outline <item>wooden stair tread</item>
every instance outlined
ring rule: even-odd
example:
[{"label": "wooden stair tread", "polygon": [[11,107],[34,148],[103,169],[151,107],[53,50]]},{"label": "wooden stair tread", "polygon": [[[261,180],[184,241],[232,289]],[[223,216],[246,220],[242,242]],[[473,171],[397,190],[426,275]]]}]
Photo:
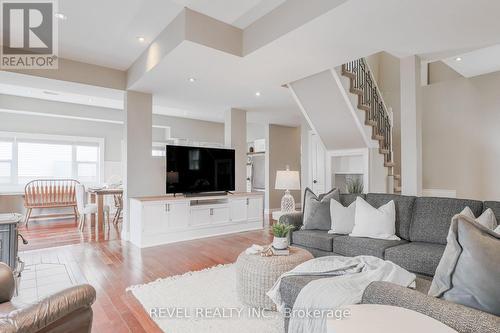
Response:
[{"label": "wooden stair tread", "polygon": [[371,108],[369,105],[359,104],[358,104],[357,108],[361,110],[363,110],[367,112],[369,112]]},{"label": "wooden stair tread", "polygon": [[[363,103],[363,97],[365,93],[366,85],[361,88],[356,88],[355,85],[356,80],[360,78],[358,74],[346,69],[350,67],[346,64],[342,65],[341,74],[349,79],[349,92],[358,96],[357,110],[366,111],[364,125],[372,127],[372,140],[376,140],[379,141],[379,151],[384,157],[384,167],[388,167],[389,175],[393,176],[393,167],[396,165],[391,160],[391,148],[380,148],[381,147],[386,147],[385,143],[386,139],[385,135],[376,134],[379,132],[379,122],[370,119],[370,113],[372,110],[372,105]],[[394,186],[394,190],[401,192],[400,187]],[[394,180],[400,180],[400,175],[395,175]],[[363,79],[363,75],[367,75],[363,71],[361,74],[361,79]],[[375,106],[374,110],[376,111],[379,105],[373,105]],[[381,95],[377,89],[377,96]],[[384,126],[384,122],[382,121],[380,126]],[[368,86],[373,89],[373,85]],[[373,79],[372,75],[368,72],[369,74]],[[390,126],[388,130],[391,130]]]},{"label": "wooden stair tread", "polygon": [[361,89],[352,87],[352,83],[351,85],[350,92],[357,95],[362,95],[363,93],[363,91]]},{"label": "wooden stair tread", "polygon": [[343,69],[342,71],[342,75],[348,77],[352,79],[355,79],[356,78],[356,74]]}]

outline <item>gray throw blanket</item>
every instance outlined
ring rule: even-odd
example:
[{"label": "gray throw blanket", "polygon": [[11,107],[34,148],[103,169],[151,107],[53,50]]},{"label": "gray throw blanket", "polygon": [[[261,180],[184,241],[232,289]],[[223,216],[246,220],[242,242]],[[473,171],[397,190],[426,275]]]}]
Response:
[{"label": "gray throw blanket", "polygon": [[[307,276],[322,275],[329,275],[333,277],[315,280],[306,285],[299,294],[294,304],[293,313],[297,310],[323,310],[328,309],[335,310],[347,305],[358,304],[361,300],[364,290],[373,281],[385,281],[408,287],[414,284],[416,276],[395,264],[372,256],[345,257],[333,256],[327,256],[314,259],[305,262],[289,272],[283,274],[267,294],[277,306],[278,310],[282,311],[284,306],[280,292],[280,284],[283,277],[296,275]],[[288,333],[326,332],[326,317],[316,318],[300,318],[292,316],[289,324]]]}]

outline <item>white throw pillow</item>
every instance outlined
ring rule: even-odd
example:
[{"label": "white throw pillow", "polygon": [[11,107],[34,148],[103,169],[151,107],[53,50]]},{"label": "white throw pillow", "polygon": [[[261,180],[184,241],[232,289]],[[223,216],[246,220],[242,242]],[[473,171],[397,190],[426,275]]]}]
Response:
[{"label": "white throw pillow", "polygon": [[390,240],[400,240],[400,238],[395,235],[396,231],[395,224],[396,215],[395,208],[395,204],[393,200],[377,209],[373,207],[359,196],[356,200],[355,218],[355,222],[353,230],[350,236],[355,237],[363,237]]},{"label": "white throw pillow", "polygon": [[348,207],[345,207],[340,203],[334,199],[331,199],[330,203],[331,225],[331,230],[327,233],[334,234],[348,234],[352,232],[354,225],[355,220],[355,216],[356,202],[352,202]]},{"label": "white throw pillow", "polygon": [[500,234],[500,225],[498,226],[497,227],[494,231],[495,233]]},{"label": "white throw pillow", "polygon": [[491,230],[496,230],[498,224],[495,216],[493,211],[489,208],[485,211],[482,214],[482,215],[476,218],[473,213],[471,209],[467,206],[463,210],[460,214],[460,215],[464,215],[470,218],[475,220],[478,223],[487,228]]}]

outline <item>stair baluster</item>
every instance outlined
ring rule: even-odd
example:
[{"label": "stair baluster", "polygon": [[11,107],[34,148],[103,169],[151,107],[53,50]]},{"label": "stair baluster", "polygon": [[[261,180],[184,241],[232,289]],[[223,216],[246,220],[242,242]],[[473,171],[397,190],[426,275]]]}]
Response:
[{"label": "stair baluster", "polygon": [[[358,109],[366,111],[365,122],[366,125],[372,126],[372,137],[379,141],[379,150],[384,156],[384,164],[388,169],[388,175],[392,177],[394,168],[392,146],[392,126],[391,117],[385,104],[382,96],[370,71],[365,59],[363,58],[348,62],[342,66],[342,74],[350,79],[350,92],[358,95]],[[400,175],[396,178],[400,181]]]}]

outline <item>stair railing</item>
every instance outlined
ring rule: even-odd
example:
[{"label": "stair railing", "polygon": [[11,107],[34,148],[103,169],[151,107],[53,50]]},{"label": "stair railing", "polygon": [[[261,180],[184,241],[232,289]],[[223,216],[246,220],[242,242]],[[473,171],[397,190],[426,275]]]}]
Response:
[{"label": "stair railing", "polygon": [[387,108],[380,91],[369,67],[369,66],[364,58],[361,58],[344,64],[344,71],[350,73],[353,80],[353,88],[359,92],[360,104],[368,109],[367,114],[367,118],[369,123],[374,126],[374,139],[378,139],[380,143],[380,147],[385,153],[385,163],[392,163],[393,152],[392,149],[392,121]]}]

